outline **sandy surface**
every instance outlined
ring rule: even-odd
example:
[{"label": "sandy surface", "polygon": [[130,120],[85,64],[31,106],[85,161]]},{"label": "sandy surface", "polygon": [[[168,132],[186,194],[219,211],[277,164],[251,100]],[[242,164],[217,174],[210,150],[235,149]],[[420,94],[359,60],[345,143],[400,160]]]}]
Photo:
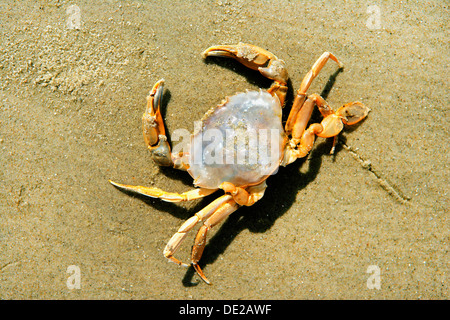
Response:
[{"label": "sandy surface", "polygon": [[[369,2],[349,1],[306,3],[302,1],[263,1],[256,6],[250,1],[149,1],[77,1],[2,1],[0,5],[0,247],[0,299],[448,299],[449,257],[449,131],[449,14],[447,1]],[[143,143],[140,120],[148,91],[159,78],[165,78],[167,91],[164,97],[166,122],[169,132],[182,127],[192,131],[194,121],[229,94],[271,84],[232,61],[203,60],[199,53],[212,44],[234,44],[240,41],[256,44],[269,50],[287,62],[294,90],[322,51],[332,51],[346,66],[339,74],[334,63],[327,64],[308,92],[324,94],[333,107],[358,99],[372,109],[367,120],[354,130],[344,132],[336,156],[327,155],[331,144],[320,138],[308,159],[296,162],[269,179],[265,197],[252,207],[242,208],[212,232],[202,261],[205,273],[214,284],[207,287],[192,271],[166,262],[161,251],[181,223],[215,197],[189,203],[173,204],[127,195],[108,184],[107,180],[155,186],[177,192],[190,190],[192,179],[184,172],[154,166]],[[81,288],[67,286],[69,265],[79,267]],[[369,265],[380,271],[380,289],[368,288]],[[74,3],[80,10],[80,30],[67,28],[68,21],[77,11],[66,11]],[[178,252],[178,257],[188,261],[194,233]],[[369,4],[378,7],[367,13]]]}]

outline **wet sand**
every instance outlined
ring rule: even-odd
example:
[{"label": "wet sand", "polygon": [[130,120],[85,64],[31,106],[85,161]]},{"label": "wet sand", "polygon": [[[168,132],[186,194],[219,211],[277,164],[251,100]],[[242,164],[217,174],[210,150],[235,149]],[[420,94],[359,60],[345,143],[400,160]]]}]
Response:
[{"label": "wet sand", "polygon": [[[293,1],[262,2],[256,6],[250,1],[173,1],[169,3],[126,1],[91,2],[87,1],[5,2],[0,3],[0,156],[0,299],[448,299],[449,245],[449,155],[448,4],[444,1],[370,4],[354,1],[305,3]],[[141,118],[149,88],[160,78],[167,80],[163,111],[169,133],[181,128],[193,130],[194,122],[226,96],[249,89],[270,86],[270,82],[230,60],[202,59],[200,52],[214,44],[235,44],[241,41],[261,46],[286,61],[292,82],[291,92],[297,89],[303,77],[323,51],[332,51],[346,66],[341,73],[333,63],[328,62],[308,92],[322,94],[334,108],[358,99],[373,110],[362,124],[343,133],[334,156],[329,155],[331,142],[320,138],[308,158],[300,160],[269,178],[265,197],[252,207],[241,208],[211,232],[201,265],[213,285],[205,285],[192,270],[167,263],[162,254],[163,247],[184,221],[216,197],[175,205],[124,193],[111,186],[107,180],[153,186],[180,193],[193,187],[188,173],[153,165],[142,138]],[[189,261],[194,232],[176,254],[181,260]],[[80,271],[79,288],[72,281],[77,274],[67,273],[70,265]],[[370,283],[378,274],[380,289],[373,288]],[[76,9],[66,10],[75,3],[79,9],[79,30]]]}]

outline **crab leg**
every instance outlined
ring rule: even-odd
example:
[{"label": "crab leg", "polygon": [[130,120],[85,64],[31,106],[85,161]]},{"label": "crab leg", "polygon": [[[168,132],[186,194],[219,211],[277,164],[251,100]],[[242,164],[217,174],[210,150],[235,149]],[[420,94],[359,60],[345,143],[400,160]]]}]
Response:
[{"label": "crab leg", "polygon": [[[344,124],[351,125],[358,123],[366,117],[370,109],[359,102],[354,102],[347,104],[335,111],[330,108],[325,100],[317,94],[309,95],[298,114],[296,121],[293,125],[292,132],[292,139],[290,140],[285,153],[285,157],[282,162],[282,165],[286,165],[294,161],[298,158],[305,157],[312,148],[315,140],[315,136],[326,138],[334,137],[333,146],[331,152],[333,154],[336,141],[336,136],[342,131]],[[316,105],[324,118],[321,123],[313,123],[305,130],[307,124],[310,118],[313,108]]]},{"label": "crab leg", "polygon": [[191,261],[192,265],[200,277],[208,284],[210,284],[209,280],[206,277],[198,264],[199,261],[203,253],[206,244],[206,240],[207,232],[213,227],[222,221],[239,208],[239,205],[232,199],[230,199],[225,202],[212,213],[209,218],[208,217],[200,228],[195,238],[194,246],[192,248]]},{"label": "crab leg", "polygon": [[310,70],[303,79],[299,89],[294,100],[288,119],[285,125],[285,130],[287,134],[290,134],[293,128],[294,124],[303,121],[307,118],[305,126],[302,131],[306,128],[306,124],[309,120],[310,115],[306,118],[305,113],[299,113],[304,105],[305,107],[306,93],[315,77],[316,77],[328,60],[331,59],[337,63],[341,69],[343,66],[332,53],[328,52],[324,52],[314,64]]},{"label": "crab leg", "polygon": [[202,198],[211,194],[219,189],[215,189],[197,188],[180,194],[178,193],[167,192],[155,187],[151,187],[128,185],[122,184],[114,182],[109,180],[110,183],[119,188],[126,191],[132,192],[151,197],[155,198],[159,198],[164,201],[171,202],[175,202],[188,201],[200,198]]},{"label": "crab leg", "polygon": [[256,202],[262,198],[267,187],[266,181],[265,181],[257,185],[245,188],[235,186],[231,183],[225,182],[220,185],[220,188],[224,190],[224,192],[232,195],[235,202],[241,205],[248,206],[252,206]]},{"label": "crab leg", "polygon": [[265,181],[257,185],[244,188],[235,186],[231,183],[227,182],[222,183],[220,187],[228,194],[230,194],[233,198],[226,201],[219,207],[216,210],[203,224],[200,228],[196,236],[193,248],[192,247],[191,261],[194,268],[202,279],[208,284],[210,284],[197,262],[201,259],[206,243],[207,232],[213,227],[222,221],[241,206],[241,205],[250,206],[263,197],[267,185],[266,185]]},{"label": "crab leg", "polygon": [[232,196],[228,195],[223,195],[212,202],[193,216],[184,222],[178,230],[172,237],[167,244],[163,252],[164,256],[171,261],[176,263],[179,265],[188,266],[174,257],[173,256],[176,251],[186,237],[188,233],[198,222],[208,218],[210,216],[219,208],[225,203],[231,200],[232,202]]},{"label": "crab leg", "polygon": [[[335,113],[329,106],[325,100],[320,96],[316,94],[313,94],[308,97],[299,111],[297,115],[296,120],[292,127],[292,138],[295,142],[299,142],[305,130],[314,108],[316,105],[323,116],[324,119],[335,114]],[[342,126],[338,129],[338,133],[342,130]],[[342,125],[341,121],[337,121],[341,124]]]},{"label": "crab leg", "polygon": [[275,55],[268,51],[257,46],[252,45],[250,44],[240,43],[236,45],[223,45],[213,46],[205,50],[201,55],[205,58],[209,56],[224,57],[233,58],[247,67],[254,70],[258,70],[265,77],[274,81],[272,85],[267,91],[273,95],[277,95],[282,106],[284,105],[287,89],[288,74],[283,60],[277,58]]}]

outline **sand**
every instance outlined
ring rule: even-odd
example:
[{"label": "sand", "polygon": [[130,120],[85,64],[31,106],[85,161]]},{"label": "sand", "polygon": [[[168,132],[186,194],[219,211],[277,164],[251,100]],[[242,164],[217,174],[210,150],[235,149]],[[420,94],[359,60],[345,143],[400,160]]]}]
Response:
[{"label": "sand", "polygon": [[[447,1],[368,2],[354,1],[274,1],[261,1],[257,6],[251,1],[77,1],[3,1],[0,5],[0,271],[0,299],[448,299],[449,257],[449,129],[449,10]],[[193,130],[195,121],[224,98],[247,89],[268,88],[270,82],[230,60],[202,59],[200,52],[214,44],[235,44],[241,41],[259,45],[286,61],[292,82],[291,93],[298,88],[302,78],[323,51],[332,51],[346,66],[340,73],[334,63],[328,63],[308,91],[324,95],[334,108],[357,99],[372,109],[366,121],[341,135],[335,156],[328,155],[332,143],[320,138],[308,158],[297,161],[268,179],[266,195],[252,207],[241,208],[212,231],[201,264],[212,285],[203,284],[193,270],[167,263],[162,254],[164,246],[183,221],[214,199],[216,195],[188,203],[172,204],[119,192],[107,180],[153,186],[180,193],[192,188],[192,180],[187,173],[154,165],[142,139],[141,120],[147,93],[158,79],[166,79],[163,111],[169,133],[177,129]],[[176,254],[181,260],[189,261],[194,232]]]}]

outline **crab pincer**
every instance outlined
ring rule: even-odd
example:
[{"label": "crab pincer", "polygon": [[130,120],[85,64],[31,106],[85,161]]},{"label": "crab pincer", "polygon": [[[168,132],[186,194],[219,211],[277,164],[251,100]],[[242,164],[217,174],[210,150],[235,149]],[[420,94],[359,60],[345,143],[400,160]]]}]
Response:
[{"label": "crab pincer", "polygon": [[282,106],[284,105],[287,88],[288,74],[284,60],[279,59],[272,53],[259,47],[250,44],[240,43],[236,45],[224,45],[212,46],[205,50],[202,54],[204,58],[212,56],[215,57],[224,57],[233,58],[248,68],[259,71],[264,76],[274,82],[267,92],[276,93]]},{"label": "crab pincer", "polygon": [[161,79],[155,84],[147,97],[147,107],[142,117],[144,141],[151,153],[153,160],[161,166],[169,166],[173,165],[170,148],[165,131],[164,122],[160,110],[162,99],[164,84],[164,79]]}]

